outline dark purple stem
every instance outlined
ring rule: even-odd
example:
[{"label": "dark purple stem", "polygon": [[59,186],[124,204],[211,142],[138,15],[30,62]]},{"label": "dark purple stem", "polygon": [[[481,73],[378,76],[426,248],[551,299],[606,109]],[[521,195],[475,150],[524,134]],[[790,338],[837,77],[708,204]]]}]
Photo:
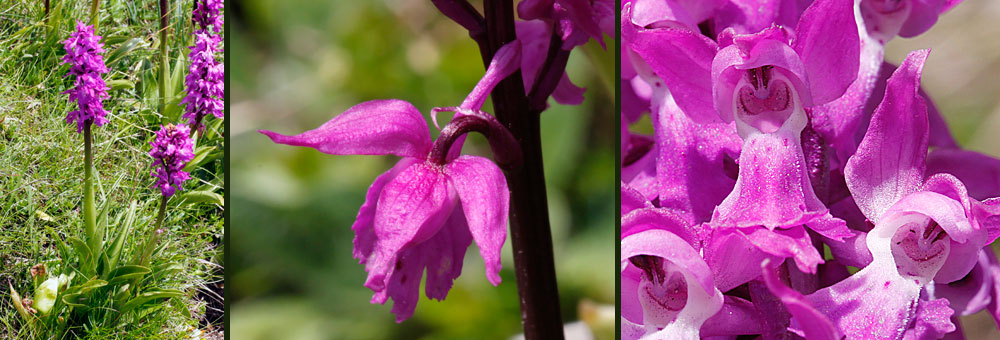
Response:
[{"label": "dark purple stem", "polygon": [[[513,253],[524,332],[526,340],[558,340],[564,338],[553,256],[552,241],[549,223],[541,147],[539,115],[529,111],[520,71],[517,71],[499,83],[491,94],[495,116],[513,135],[522,150],[523,166],[507,173],[508,186],[511,193],[510,223]],[[514,23],[513,2],[508,0],[484,0],[484,6],[489,58],[483,63],[488,65],[492,57],[501,46],[516,39]]]},{"label": "dark purple stem", "polygon": [[562,48],[562,40],[556,27],[553,27],[546,59],[543,66],[533,84],[531,93],[528,95],[529,99],[529,107],[532,112],[540,113],[545,110],[547,100],[553,92],[564,74],[570,51]]},{"label": "dark purple stem", "polygon": [[442,165],[446,164],[448,154],[456,140],[467,133],[475,131],[480,133],[486,137],[493,153],[494,160],[501,169],[508,172],[515,170],[521,165],[521,150],[514,138],[508,130],[490,117],[486,118],[472,115],[466,115],[454,118],[444,127],[432,146],[428,159],[435,164]]}]

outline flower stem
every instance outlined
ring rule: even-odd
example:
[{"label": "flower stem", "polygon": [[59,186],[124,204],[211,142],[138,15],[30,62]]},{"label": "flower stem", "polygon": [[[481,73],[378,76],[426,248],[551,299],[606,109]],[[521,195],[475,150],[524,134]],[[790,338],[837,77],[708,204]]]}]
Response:
[{"label": "flower stem", "polygon": [[159,51],[160,63],[159,92],[159,111],[162,116],[165,112],[166,100],[166,90],[168,73],[167,46],[167,30],[169,22],[169,7],[168,0],[159,0],[160,24],[160,29],[159,33],[160,37]]},{"label": "flower stem", "polygon": [[85,235],[87,244],[94,259],[96,259],[102,241],[97,234],[96,225],[96,212],[94,204],[93,175],[93,162],[92,139],[91,123],[89,122],[84,125],[83,133],[84,137],[85,165],[84,184],[84,211],[83,211],[85,226]]},{"label": "flower stem", "polygon": [[162,196],[154,228],[151,231],[143,250],[142,256],[139,263],[140,265],[145,266],[148,264],[150,257],[158,242],[162,233],[161,229],[163,220],[165,215],[166,206],[170,196]]},{"label": "flower stem", "polygon": [[[526,340],[556,340],[564,338],[554,263],[541,150],[540,123],[538,112],[530,113],[519,70],[498,84],[491,95],[497,119],[508,128],[520,145],[523,158],[523,166],[506,174],[511,195],[510,223],[515,269]],[[516,39],[512,1],[498,0],[485,0],[484,5],[490,61],[495,52],[503,45]]]}]

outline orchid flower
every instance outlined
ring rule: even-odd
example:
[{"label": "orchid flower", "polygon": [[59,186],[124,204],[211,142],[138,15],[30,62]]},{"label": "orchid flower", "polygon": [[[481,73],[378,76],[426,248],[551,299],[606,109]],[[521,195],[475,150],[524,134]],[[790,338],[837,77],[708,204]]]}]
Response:
[{"label": "orchid flower", "polygon": [[634,211],[622,218],[621,263],[622,339],[698,339],[703,323],[718,312],[723,307],[723,296],[715,286],[708,266],[693,246],[694,236],[684,226],[684,222],[666,212],[654,208]]},{"label": "orchid flower", "polygon": [[510,133],[490,115],[480,111],[485,100],[497,83],[517,70],[521,61],[521,46],[516,42],[505,45],[497,52],[484,77],[459,107],[437,108],[431,111],[456,111],[455,117],[442,131],[437,140],[432,143],[426,123],[414,106],[402,100],[373,100],[356,105],[316,129],[292,137],[261,130],[276,143],[309,147],[333,155],[395,155],[403,157],[394,167],[378,177],[370,187],[352,229],[356,233],[353,255],[369,274],[364,285],[374,292],[372,303],[385,303],[391,296],[396,322],[402,322],[413,314],[419,294],[420,281],[426,268],[426,296],[440,300],[445,298],[454,280],[460,274],[466,248],[474,241],[480,249],[489,282],[494,285],[500,284],[500,249],[506,238],[509,198],[505,176],[498,165],[485,158],[468,155],[458,156],[465,133],[475,130],[486,135],[493,149],[496,162],[505,167],[518,166],[520,150]]},{"label": "orchid flower", "polygon": [[1000,223],[991,217],[1000,215],[1000,209],[990,203],[982,203],[969,197],[964,185],[956,178],[948,174],[936,174],[925,179],[925,163],[929,132],[926,106],[918,92],[921,70],[928,54],[927,50],[911,52],[889,80],[882,103],[875,111],[868,131],[857,152],[847,163],[845,173],[848,187],[863,214],[875,224],[865,239],[872,262],[857,273],[838,283],[806,296],[809,303],[822,313],[850,338],[896,338],[910,332],[914,335],[940,336],[956,330],[950,318],[955,311],[948,307],[949,300],[927,296],[925,289],[963,279],[977,264],[977,253],[999,235]]}]

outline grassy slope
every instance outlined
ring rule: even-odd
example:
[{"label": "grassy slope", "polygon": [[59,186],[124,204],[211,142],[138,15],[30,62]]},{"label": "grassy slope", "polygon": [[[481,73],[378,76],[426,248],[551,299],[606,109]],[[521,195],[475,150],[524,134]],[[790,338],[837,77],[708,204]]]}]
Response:
[{"label": "grassy slope", "polygon": [[[45,38],[40,34],[29,34],[16,39],[8,38],[15,32],[36,21],[42,11],[40,0],[33,8],[19,2],[0,6],[0,71],[0,284],[4,293],[0,295],[0,338],[26,337],[7,294],[7,283],[23,295],[29,295],[32,290],[28,268],[40,262],[56,265],[57,255],[52,237],[83,235],[81,214],[83,155],[82,137],[64,118],[66,113],[75,108],[61,92],[71,86],[70,79],[63,79],[66,68],[58,63],[63,51],[52,49],[53,45],[37,44],[40,48],[20,48]],[[95,165],[98,175],[97,203],[99,208],[109,201],[111,220],[132,201],[138,202],[141,214],[124,251],[131,252],[148,231],[155,213],[159,193],[150,187],[148,145],[156,128],[155,106],[141,96],[141,85],[112,89],[110,100],[104,101],[110,123],[95,130]],[[221,280],[216,262],[221,261],[222,247],[215,247],[222,234],[222,207],[205,204],[177,206],[180,200],[174,198],[164,224],[167,231],[159,259],[173,259],[184,268],[164,280],[164,285],[190,292],[188,298],[172,301],[152,314],[136,319],[146,325],[127,330],[90,330],[90,336],[97,338],[130,338],[160,334],[172,338],[180,332],[188,333],[198,327],[198,316],[203,314],[204,303],[195,298],[195,290],[209,281]],[[104,36],[151,37],[155,34],[155,8],[130,8],[122,1],[106,1],[99,34]],[[141,84],[141,78],[134,72],[142,59],[152,56],[156,49],[147,42],[111,67],[113,71],[104,79],[122,79]],[[184,187],[189,189],[214,181],[221,183],[212,172],[201,170]],[[73,2],[79,7],[66,12],[80,19],[87,13],[82,2]],[[64,24],[58,39],[64,39],[71,27]],[[119,46],[109,45],[104,48],[110,51]],[[209,167],[221,166],[218,161]]]}]

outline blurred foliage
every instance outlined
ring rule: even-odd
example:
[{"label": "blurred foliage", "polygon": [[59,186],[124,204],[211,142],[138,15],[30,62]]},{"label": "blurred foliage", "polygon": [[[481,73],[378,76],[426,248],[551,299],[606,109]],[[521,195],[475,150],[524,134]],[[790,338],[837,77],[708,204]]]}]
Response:
[{"label": "blurred foliage", "polygon": [[[230,44],[231,80],[234,118],[231,122],[232,210],[231,229],[237,236],[230,245],[231,332],[239,339],[506,339],[522,331],[509,239],[505,244],[503,282],[496,288],[487,283],[477,247],[469,247],[463,272],[443,303],[422,298],[412,319],[395,325],[389,305],[370,304],[371,291],[362,286],[366,271],[351,256],[353,232],[349,229],[373,179],[395,163],[395,156],[329,156],[311,149],[276,145],[254,130],[267,129],[290,134],[314,128],[350,107],[365,100],[393,98],[409,101],[427,115],[432,107],[456,105],[461,102],[485,71],[476,46],[463,29],[440,14],[428,1],[249,1],[231,3],[229,23],[233,26]],[[563,319],[567,322],[594,319],[593,304],[614,305],[614,218],[616,184],[614,167],[615,123],[613,103],[613,54],[593,42],[573,52],[567,70],[572,81],[588,88],[583,105],[568,107],[555,104],[542,115],[543,148]],[[464,152],[490,156],[483,137],[472,134]],[[613,326],[601,325],[597,338],[612,338]],[[491,102],[483,107],[492,112]],[[439,131],[431,125],[433,137]]]}]

